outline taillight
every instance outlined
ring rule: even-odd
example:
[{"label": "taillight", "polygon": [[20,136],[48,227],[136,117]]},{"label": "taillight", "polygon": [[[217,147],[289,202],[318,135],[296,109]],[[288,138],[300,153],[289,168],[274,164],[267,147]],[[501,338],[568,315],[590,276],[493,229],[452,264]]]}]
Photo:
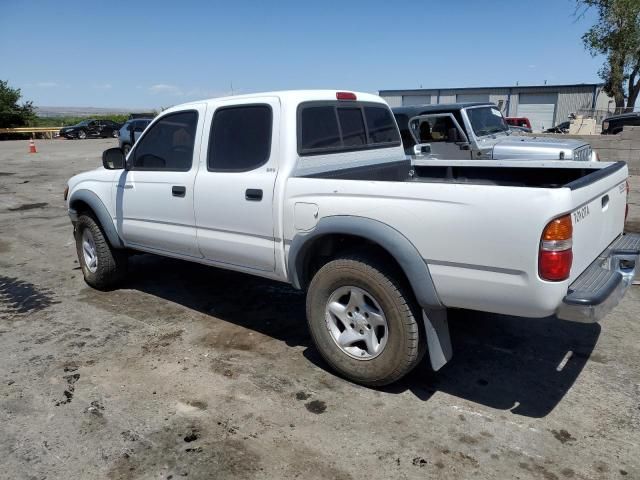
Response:
[{"label": "taillight", "polygon": [[552,281],[560,281],[565,280],[569,277],[573,258],[572,251],[572,236],[573,230],[571,216],[570,214],[550,221],[545,228],[541,237],[539,257],[539,274],[542,279]]},{"label": "taillight", "polygon": [[336,95],[337,100],[357,100],[355,93],[349,92],[337,92]]}]

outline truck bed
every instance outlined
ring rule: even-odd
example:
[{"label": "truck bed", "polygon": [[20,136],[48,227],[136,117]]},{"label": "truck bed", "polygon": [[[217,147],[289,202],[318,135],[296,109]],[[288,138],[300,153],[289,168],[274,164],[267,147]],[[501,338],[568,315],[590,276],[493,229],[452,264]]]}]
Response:
[{"label": "truck bed", "polygon": [[598,180],[624,167],[624,161],[610,164],[567,161],[458,161],[448,165],[446,161],[424,161],[419,165],[412,166],[409,160],[333,170],[304,176],[310,178],[318,178],[352,180],[387,181],[405,181],[429,183],[444,183],[490,185],[543,188],[558,188],[565,187],[573,190]]}]

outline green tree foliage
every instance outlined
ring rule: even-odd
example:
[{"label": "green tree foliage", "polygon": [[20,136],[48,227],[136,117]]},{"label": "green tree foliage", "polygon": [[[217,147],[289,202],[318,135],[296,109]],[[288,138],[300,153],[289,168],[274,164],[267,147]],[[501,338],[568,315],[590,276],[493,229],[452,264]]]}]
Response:
[{"label": "green tree foliage", "polygon": [[21,104],[18,103],[21,97],[21,93],[20,89],[14,89],[9,86],[8,81],[0,80],[0,128],[5,128],[18,127],[26,125],[35,118],[34,108],[31,101],[24,102]]},{"label": "green tree foliage", "polygon": [[[640,90],[640,0],[577,0],[578,9],[582,9],[581,17],[589,8],[595,8],[598,13],[598,22],[583,35],[582,39],[585,46],[593,56],[600,55],[606,56],[606,62],[598,73],[605,82],[604,91],[614,98],[617,108],[621,111],[632,111]],[[627,100],[625,105],[625,95]]]}]

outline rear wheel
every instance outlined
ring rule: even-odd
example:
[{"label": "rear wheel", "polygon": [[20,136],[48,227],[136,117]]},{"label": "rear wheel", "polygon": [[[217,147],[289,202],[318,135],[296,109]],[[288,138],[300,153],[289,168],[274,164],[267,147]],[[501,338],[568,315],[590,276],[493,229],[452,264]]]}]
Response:
[{"label": "rear wheel", "polygon": [[115,130],[115,128],[112,132],[113,139],[114,138],[118,138],[118,130]]},{"label": "rear wheel", "polygon": [[84,130],[79,130],[77,134],[77,138],[82,140],[85,139],[86,139],[87,135],[86,131]]},{"label": "rear wheel", "polygon": [[353,255],[333,260],[322,267],[313,278],[307,296],[307,318],[314,343],[323,357],[332,367],[349,380],[366,385],[379,386],[391,383],[399,379],[416,366],[426,349],[425,337],[419,323],[419,309],[401,275],[394,271],[383,267],[371,256]]},{"label": "rear wheel", "polygon": [[91,286],[97,289],[104,290],[109,289],[117,285],[125,277],[127,266],[127,258],[126,253],[112,247],[109,243],[100,226],[92,216],[84,214],[80,216],[76,225],[75,235],[78,258],[82,269],[85,281]]},{"label": "rear wheel", "polygon": [[124,144],[122,148],[123,152],[125,156],[126,157],[131,149],[131,146],[128,144]]}]

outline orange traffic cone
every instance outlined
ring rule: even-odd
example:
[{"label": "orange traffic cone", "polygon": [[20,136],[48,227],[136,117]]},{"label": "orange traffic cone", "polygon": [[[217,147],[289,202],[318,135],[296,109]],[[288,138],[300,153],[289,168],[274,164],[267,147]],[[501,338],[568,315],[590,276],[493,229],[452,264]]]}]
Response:
[{"label": "orange traffic cone", "polygon": [[37,153],[37,150],[34,141],[33,137],[30,141],[29,146],[29,153]]}]

